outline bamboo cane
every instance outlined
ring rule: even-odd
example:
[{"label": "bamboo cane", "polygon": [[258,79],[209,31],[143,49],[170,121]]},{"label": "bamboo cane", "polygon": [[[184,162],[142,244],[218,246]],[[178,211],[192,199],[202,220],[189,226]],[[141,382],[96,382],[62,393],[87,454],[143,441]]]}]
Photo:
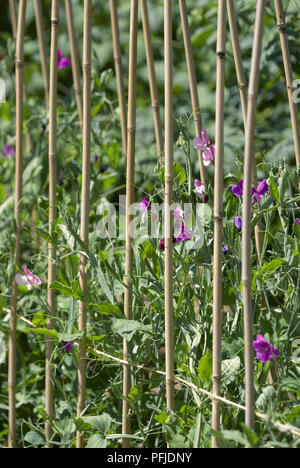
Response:
[{"label": "bamboo cane", "polygon": [[[16,5],[14,0],[9,0],[9,4],[11,20],[12,29],[13,35],[13,37],[16,41],[17,33],[17,21],[18,23]],[[29,152],[30,150],[31,152],[32,145],[30,132],[28,131],[26,134],[26,146]],[[26,101],[26,99],[25,80],[24,82],[23,93],[23,100]]]},{"label": "bamboo cane", "polygon": [[44,87],[45,97],[47,108],[49,103],[49,83],[48,68],[47,64],[45,40],[45,34],[43,20],[43,16],[41,0],[35,0],[34,4],[35,8],[35,12],[36,26],[38,40],[41,60],[41,64],[44,83]]},{"label": "bamboo cane", "polygon": [[[130,23],[129,63],[128,100],[128,120],[127,149],[126,211],[126,241],[125,276],[124,281],[126,285],[124,301],[124,311],[126,319],[132,319],[132,297],[130,275],[132,273],[133,263],[132,239],[130,231],[130,224],[132,217],[130,214],[130,208],[134,201],[134,177],[135,155],[136,114],[136,90],[137,68],[137,42],[138,20],[138,0],[131,0]],[[123,400],[122,421],[122,434],[130,434],[131,427],[129,414],[129,406],[128,401]],[[123,395],[127,400],[131,385],[131,366],[123,365]],[[124,338],[123,345],[123,356],[124,360],[128,360],[129,356],[128,344]],[[128,448],[130,445],[130,439],[124,436],[122,444],[123,448]]]},{"label": "bamboo cane", "polygon": [[255,118],[258,88],[259,84],[259,71],[262,43],[264,20],[265,0],[258,0],[257,5],[253,45],[250,76],[248,94],[248,105],[245,141],[244,176],[244,190],[242,216],[243,221],[242,236],[242,276],[243,296],[244,318],[245,361],[246,401],[246,410],[245,421],[247,426],[254,430],[254,418],[255,414],[254,405],[254,383],[253,360],[253,320],[251,290],[251,210],[252,203],[251,182],[253,169],[254,153]]},{"label": "bamboo cane", "polygon": [[[186,4],[185,0],[179,0],[180,11],[184,42],[188,73],[193,113],[196,137],[197,136],[201,137],[202,125],[202,121],[200,111],[199,99],[198,95],[196,75],[193,54],[192,45],[190,35],[190,31],[187,12]],[[200,177],[202,182],[205,183],[206,181],[206,170],[203,163],[202,153],[199,149],[198,156],[200,168]]]},{"label": "bamboo cane", "polygon": [[140,2],[145,44],[146,56],[148,69],[150,89],[151,99],[153,111],[156,142],[159,163],[162,167],[163,140],[162,129],[162,125],[160,115],[160,110],[156,76],[154,64],[153,52],[151,40],[151,35],[149,21],[148,9],[146,0],[141,0]]},{"label": "bamboo cane", "polygon": [[[220,396],[221,382],[221,341],[222,319],[222,230],[223,208],[223,175],[224,153],[224,94],[225,66],[224,62],[225,58],[226,28],[226,0],[220,0],[218,4],[217,49],[217,67],[216,90],[216,148],[215,169],[214,188],[215,192],[214,205],[214,236],[213,275],[213,393]],[[220,430],[220,402],[217,400],[213,400],[212,407],[212,429],[216,431]],[[217,442],[214,436],[212,438],[212,447],[217,448]]]},{"label": "bamboo cane", "polygon": [[[22,188],[23,154],[23,100],[24,78],[24,39],[25,27],[26,5],[26,0],[20,0],[18,23],[17,29],[15,65],[16,73],[16,156],[15,179],[15,198],[14,215],[16,227],[15,256],[15,264],[19,265],[20,261],[21,225],[21,210]],[[9,428],[8,445],[11,449],[16,447],[16,404],[15,400],[16,390],[16,348],[17,344],[16,335],[17,308],[18,296],[18,286],[14,280],[12,288],[11,310],[10,323],[9,348],[8,382],[9,400]]]},{"label": "bamboo cane", "polygon": [[275,6],[277,23],[280,34],[280,38],[283,58],[285,73],[287,88],[289,103],[291,118],[295,151],[297,168],[300,168],[300,127],[298,115],[297,103],[293,101],[293,75],[288,41],[286,29],[285,17],[281,0],[274,0],[274,4]]},{"label": "bamboo cane", "polygon": [[165,196],[164,230],[165,242],[165,336],[166,358],[166,398],[167,408],[172,411],[174,410],[174,340],[173,317],[173,263],[172,254],[173,246],[172,217],[170,208],[172,204],[173,194],[173,69],[172,30],[172,4],[171,0],[165,0],[164,5],[164,47],[165,69]]},{"label": "bamboo cane", "polygon": [[[242,108],[242,112],[245,132],[246,132],[247,116],[247,84],[244,70],[242,62],[242,58],[238,34],[236,17],[233,0],[227,0],[227,7],[229,24],[230,28],[236,73],[238,82],[238,86],[240,90],[240,95]],[[258,263],[261,264],[262,260],[262,250],[263,240],[262,236],[261,227],[259,223],[255,227],[255,234],[256,248]],[[252,176],[252,183],[254,187],[257,183],[257,170],[254,157],[253,171]]]},{"label": "bamboo cane", "polygon": [[[50,67],[49,126],[49,234],[53,236],[53,224],[56,220],[57,216],[57,199],[56,195],[57,177],[57,149],[56,145],[57,129],[57,61],[58,39],[59,9],[59,0],[52,0],[51,23],[51,44]],[[53,432],[51,423],[54,415],[54,404],[53,402],[54,396],[53,375],[51,363],[52,357],[54,350],[54,341],[47,337],[46,342],[46,365],[45,388],[45,406],[49,421],[46,422],[45,429],[47,442],[51,440]],[[47,326],[49,330],[54,329],[55,325],[56,305],[56,291],[49,286],[56,280],[56,246],[49,243],[48,246],[48,313]],[[48,443],[47,448],[52,447],[51,443]]]},{"label": "bamboo cane", "polygon": [[70,46],[71,60],[72,71],[75,97],[77,106],[80,124],[82,129],[83,121],[82,98],[81,88],[80,68],[77,49],[76,45],[76,41],[74,25],[72,7],[71,0],[65,0],[65,4],[67,20],[68,33]]},{"label": "bamboo cane", "polygon": [[17,14],[15,2],[14,0],[9,0],[9,5],[11,21],[13,37],[15,40],[17,36]]},{"label": "bamboo cane", "polygon": [[[81,225],[81,238],[85,245],[88,246],[89,226],[90,188],[90,164],[91,142],[91,50],[92,38],[91,34],[92,24],[92,0],[84,0],[84,24],[83,47],[83,154],[82,177]],[[80,300],[79,307],[79,331],[83,333],[83,336],[79,343],[78,360],[78,389],[77,416],[80,417],[85,407],[86,379],[86,326],[87,320],[85,303]],[[86,271],[87,261],[86,256],[82,254],[80,262],[80,285],[84,296],[87,296],[87,275]],[[78,431],[77,434],[77,448],[83,448],[84,444],[84,434]]]},{"label": "bamboo cane", "polygon": [[127,122],[126,113],[125,94],[123,82],[123,74],[121,56],[120,34],[119,31],[117,9],[117,0],[110,0],[110,8],[111,22],[113,43],[114,55],[115,70],[117,82],[118,102],[119,102],[121,122],[122,143],[123,151],[124,155],[126,155],[127,149]]}]

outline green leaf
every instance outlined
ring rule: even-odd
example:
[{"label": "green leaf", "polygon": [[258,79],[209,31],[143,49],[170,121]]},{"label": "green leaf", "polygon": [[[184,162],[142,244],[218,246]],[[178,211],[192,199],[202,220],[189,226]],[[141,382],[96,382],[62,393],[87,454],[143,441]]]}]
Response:
[{"label": "green leaf", "polygon": [[24,440],[34,446],[45,445],[46,441],[36,432],[34,431],[30,431],[25,435]]},{"label": "green leaf", "polygon": [[207,352],[201,359],[198,366],[198,375],[200,379],[206,382],[210,381],[212,376],[212,356],[210,352]]},{"label": "green leaf", "polygon": [[175,179],[178,184],[178,186],[182,185],[185,182],[186,178],[186,174],[184,169],[180,166],[178,162],[175,162],[174,167],[174,175]]},{"label": "green leaf", "polygon": [[224,385],[228,385],[230,383],[236,379],[234,378],[238,375],[240,368],[240,359],[239,357],[235,357],[234,359],[223,360],[222,363],[221,367],[222,371],[222,382]]},{"label": "green leaf", "polygon": [[95,416],[85,417],[82,419],[87,423],[92,425],[96,430],[100,431],[102,435],[106,434],[110,428],[112,421],[112,419],[110,415],[106,413],[103,414],[99,416]]},{"label": "green leaf", "polygon": [[5,190],[2,184],[0,184],[0,203],[5,197]]},{"label": "green leaf", "polygon": [[256,275],[257,278],[260,279],[264,277],[265,280],[267,278],[274,274],[277,269],[284,263],[285,263],[285,260],[281,258],[276,258],[270,262],[265,264],[257,270]]},{"label": "green leaf", "polygon": [[24,328],[23,331],[27,332],[31,332],[37,334],[44,335],[42,336],[47,336],[54,339],[58,339],[58,334],[56,330],[52,330],[45,328]]},{"label": "green leaf", "polygon": [[272,176],[268,179],[268,183],[270,187],[271,192],[273,196],[277,203],[279,203],[279,193],[277,185]]},{"label": "green leaf", "polygon": [[72,282],[72,286],[69,286],[60,282],[56,281],[51,284],[49,288],[54,289],[58,292],[64,295],[69,297],[73,297],[76,299],[83,299],[83,295],[79,285],[78,284],[75,280]]},{"label": "green leaf", "polygon": [[124,338],[129,342],[137,330],[141,329],[143,325],[141,323],[134,320],[120,319],[119,319],[114,322],[113,327],[114,331],[121,335]]},{"label": "green leaf", "polygon": [[97,312],[104,315],[111,315],[121,317],[122,315],[121,311],[117,305],[115,305],[108,303],[106,303],[102,302],[104,303],[92,304],[88,304],[89,307],[96,312]]},{"label": "green leaf", "polygon": [[106,448],[108,444],[107,440],[100,434],[93,434],[89,439],[87,444],[87,448],[94,448],[92,449],[101,448]]}]

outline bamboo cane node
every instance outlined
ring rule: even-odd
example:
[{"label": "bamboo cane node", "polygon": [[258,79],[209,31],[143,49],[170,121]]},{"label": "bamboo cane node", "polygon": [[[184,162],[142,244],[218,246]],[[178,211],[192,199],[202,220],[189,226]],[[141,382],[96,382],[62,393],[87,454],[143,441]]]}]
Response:
[{"label": "bamboo cane node", "polygon": [[158,109],[159,108],[159,104],[158,100],[154,100],[152,103],[152,108],[154,109]]},{"label": "bamboo cane node", "polygon": [[56,27],[57,26],[59,25],[59,21],[58,18],[52,18],[51,21],[51,25]]},{"label": "bamboo cane node", "polygon": [[118,63],[121,63],[121,57],[118,55],[117,55],[113,57],[114,61]]},{"label": "bamboo cane node", "polygon": [[136,126],[131,126],[129,127],[128,125],[127,130],[129,134],[134,134],[136,130]]},{"label": "bamboo cane node", "polygon": [[172,386],[176,383],[175,382],[174,378],[167,378],[166,381],[167,386],[169,385],[173,385]]},{"label": "bamboo cane node", "polygon": [[242,82],[238,84],[239,89],[242,90],[246,88],[247,88],[247,84],[244,82]]},{"label": "bamboo cane node", "polygon": [[21,60],[17,58],[15,58],[15,66],[19,69],[23,69],[24,65],[24,62]]},{"label": "bamboo cane node", "polygon": [[91,69],[91,63],[83,63],[82,67],[83,71],[90,71]]},{"label": "bamboo cane node", "polygon": [[220,222],[220,224],[223,220],[223,219],[222,215],[215,215],[214,218],[215,223],[216,222]]},{"label": "bamboo cane node", "polygon": [[218,57],[222,59],[225,59],[226,53],[227,52],[222,51],[218,51],[217,54]]},{"label": "bamboo cane node", "polygon": [[287,27],[285,23],[286,22],[278,22],[277,24],[279,32],[285,34],[287,29]]},{"label": "bamboo cane node", "polygon": [[250,279],[242,279],[242,285],[246,287],[250,287],[252,283],[252,280]]},{"label": "bamboo cane node", "polygon": [[249,92],[248,95],[248,99],[251,101],[256,101],[258,96],[258,93],[256,92]]},{"label": "bamboo cane node", "polygon": [[173,175],[165,175],[165,181],[166,185],[167,183],[169,184],[173,183],[174,179]]}]

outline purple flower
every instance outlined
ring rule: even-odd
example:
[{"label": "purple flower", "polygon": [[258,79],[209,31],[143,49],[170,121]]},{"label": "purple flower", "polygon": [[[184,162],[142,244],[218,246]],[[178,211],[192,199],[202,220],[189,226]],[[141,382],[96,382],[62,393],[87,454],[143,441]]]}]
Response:
[{"label": "purple flower", "polygon": [[241,179],[238,183],[238,185],[232,185],[231,190],[232,188],[232,193],[237,197],[241,197],[243,194],[243,179]]},{"label": "purple flower", "polygon": [[183,212],[182,208],[178,207],[173,211],[173,216],[177,219],[182,219],[184,215],[184,210]]},{"label": "purple flower", "polygon": [[[160,242],[159,246],[160,250],[163,250],[164,252],[165,248],[165,239],[162,239]],[[173,244],[177,243],[176,242],[176,240],[173,236]]]},{"label": "purple flower", "polygon": [[71,63],[70,59],[66,58],[67,57],[62,57],[62,51],[60,50],[59,49],[57,54],[58,56],[58,69],[62,69],[67,67],[71,65]]},{"label": "purple flower", "polygon": [[297,224],[300,225],[300,218],[297,218],[296,221]]},{"label": "purple flower", "polygon": [[256,191],[257,191],[257,193],[261,195],[265,195],[269,191],[269,187],[267,183],[267,179],[263,179],[262,181],[258,183]]},{"label": "purple flower", "polygon": [[192,230],[188,229],[184,224],[185,223],[181,223],[180,226],[179,234],[176,238],[176,242],[184,242],[187,240],[191,240],[194,234]]},{"label": "purple flower", "polygon": [[14,156],[15,155],[15,151],[13,147],[10,145],[6,145],[2,150],[2,154],[5,159],[9,156],[8,155]]},{"label": "purple flower", "polygon": [[257,188],[254,188],[253,186],[252,190],[253,202],[261,202],[261,197],[269,192],[269,187],[267,183],[267,179],[263,179],[262,181],[258,183]]},{"label": "purple flower", "polygon": [[228,246],[223,246],[222,251],[225,255],[229,253],[230,250]]},{"label": "purple flower", "polygon": [[235,219],[235,226],[239,229],[243,228],[242,227],[242,219],[238,216],[236,216]]},{"label": "purple flower", "polygon": [[201,133],[202,137],[200,137],[196,136],[193,141],[193,146],[194,144],[195,149],[199,150],[203,152],[210,144],[210,141],[207,134],[207,132],[204,128]]},{"label": "purple flower", "polygon": [[193,141],[194,148],[203,153],[203,162],[204,166],[208,166],[214,162],[215,154],[215,147],[214,145],[210,145],[210,141],[207,134],[207,132],[204,128],[201,133],[202,137],[195,137]]},{"label": "purple flower", "polygon": [[152,210],[151,204],[150,203],[147,198],[144,198],[140,203],[139,205],[141,210],[141,211],[145,212],[149,211],[148,212]]},{"label": "purple flower", "polygon": [[259,361],[263,363],[265,363],[269,361],[273,358],[279,356],[279,352],[272,344],[268,343],[266,339],[260,334],[258,334],[255,341],[253,343],[254,350],[256,351],[256,356]]},{"label": "purple flower", "polygon": [[62,344],[63,342],[63,347],[60,349],[68,353],[71,353],[72,352],[72,348],[77,345],[75,342],[71,341],[69,342],[63,341]]}]

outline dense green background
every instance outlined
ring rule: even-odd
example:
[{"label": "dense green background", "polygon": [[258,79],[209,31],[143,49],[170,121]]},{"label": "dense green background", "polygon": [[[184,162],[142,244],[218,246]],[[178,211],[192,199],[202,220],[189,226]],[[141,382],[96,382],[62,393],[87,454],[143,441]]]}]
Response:
[{"label": "dense green background", "polygon": [[[266,14],[256,132],[257,140],[257,151],[267,152],[267,160],[278,160],[284,157],[292,163],[294,159],[288,102],[286,91],[279,35],[277,28],[273,2],[268,1]],[[212,137],[214,133],[215,77],[216,59],[215,55],[216,39],[217,1],[193,1],[187,0],[189,13],[201,108],[204,127],[208,128]],[[145,168],[145,162],[155,159],[154,135],[142,29],[140,22],[138,61],[138,85],[137,94],[138,100],[137,131],[138,161],[143,164],[143,173]],[[229,33],[228,33],[226,68],[226,113],[225,136],[226,152],[225,163],[227,171],[232,165],[236,153],[241,153],[244,143],[241,110]],[[174,97],[175,119],[192,115],[178,3],[173,1],[174,59]],[[94,2],[93,11],[93,32],[94,72],[99,75],[101,71],[113,68],[111,35],[109,13],[109,2]],[[42,95],[43,89],[39,65],[39,57],[35,31],[33,2],[28,0],[25,53],[28,96]],[[148,1],[160,100],[162,107],[164,100],[163,45],[163,1]],[[247,76],[249,75],[255,7],[256,1],[246,1],[235,1],[244,64]],[[300,78],[300,63],[299,59],[300,41],[299,1],[293,0],[284,2],[287,14],[288,33],[290,44],[293,69],[295,78]],[[118,4],[123,56],[124,80],[126,87],[128,70],[129,0],[120,0]],[[82,54],[82,13],[83,1],[72,0],[79,53]],[[59,37],[59,46],[65,55],[69,55],[69,50],[64,8],[64,2],[61,2],[61,22]],[[50,0],[43,0],[44,17],[48,51],[50,38]],[[10,33],[9,19],[4,5],[2,5],[0,24],[1,31],[7,31],[6,35],[2,34],[2,39],[6,38]],[[71,72],[66,72],[60,75],[60,93],[66,91],[63,86],[71,87]],[[111,89],[116,90],[114,78],[109,85]]]}]

